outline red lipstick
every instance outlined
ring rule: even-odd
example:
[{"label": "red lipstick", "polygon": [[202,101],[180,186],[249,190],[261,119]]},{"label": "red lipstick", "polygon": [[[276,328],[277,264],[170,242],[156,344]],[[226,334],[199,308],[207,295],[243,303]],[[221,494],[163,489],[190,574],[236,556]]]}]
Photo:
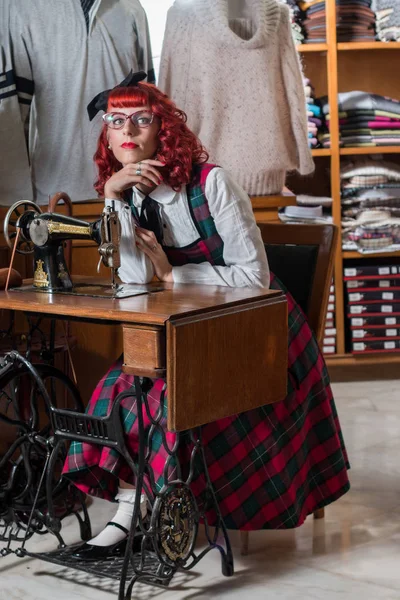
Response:
[{"label": "red lipstick", "polygon": [[126,142],[120,146],[123,148],[130,149],[132,149],[139,147],[135,144],[136,143],[131,142]]}]

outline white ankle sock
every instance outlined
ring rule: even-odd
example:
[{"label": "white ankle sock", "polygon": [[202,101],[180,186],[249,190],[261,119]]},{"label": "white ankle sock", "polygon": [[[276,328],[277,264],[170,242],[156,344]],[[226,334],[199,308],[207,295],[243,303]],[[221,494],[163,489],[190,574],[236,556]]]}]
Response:
[{"label": "white ankle sock", "polygon": [[[136,490],[131,488],[129,489],[123,489],[119,488],[116,498],[118,502],[118,509],[111,521],[123,527],[129,531],[133,515]],[[121,541],[126,537],[126,533],[117,527],[108,524],[98,535],[88,542],[89,544],[99,546],[109,546]],[[141,494],[141,499],[140,506],[142,518],[146,517],[147,511],[147,500],[145,494]]]}]

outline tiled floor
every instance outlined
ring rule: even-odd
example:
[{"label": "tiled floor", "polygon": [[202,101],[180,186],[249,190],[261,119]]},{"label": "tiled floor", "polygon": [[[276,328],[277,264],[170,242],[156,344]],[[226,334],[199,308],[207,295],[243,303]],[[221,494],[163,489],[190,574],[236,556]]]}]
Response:
[{"label": "tiled floor", "polygon": [[[298,530],[252,533],[250,537],[250,554],[246,557],[240,557],[238,535],[232,535],[236,572],[234,578],[226,579],[220,574],[220,562],[217,554],[211,553],[191,573],[178,575],[173,586],[166,591],[143,585],[136,585],[133,597],[142,600],[202,600],[218,598],[233,600],[277,600],[400,600],[400,381],[334,384],[335,397],[352,466],[351,475],[352,489],[346,496],[326,509],[326,518],[317,522],[311,518]],[[0,600],[115,600],[118,589],[116,583],[104,580],[88,579],[84,575],[34,560],[7,557],[0,560]],[[110,509],[109,505],[97,502],[90,509],[98,530],[106,522]],[[68,541],[74,540],[75,529],[68,525]],[[53,540],[42,537],[36,544],[47,545]]]}]

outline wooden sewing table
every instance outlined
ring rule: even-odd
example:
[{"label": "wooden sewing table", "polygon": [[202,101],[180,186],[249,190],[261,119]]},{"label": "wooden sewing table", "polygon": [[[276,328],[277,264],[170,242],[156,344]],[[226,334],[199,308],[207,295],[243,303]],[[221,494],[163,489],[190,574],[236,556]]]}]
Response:
[{"label": "wooden sewing table", "polygon": [[[56,535],[60,543],[57,550],[36,553],[25,549],[25,542],[34,531],[29,525],[14,533],[10,523],[0,524],[0,541],[8,542],[4,555],[14,551],[17,556],[32,556],[48,562],[100,576],[120,580],[119,600],[128,600],[136,580],[166,588],[177,569],[191,570],[212,548],[220,551],[223,575],[232,576],[234,568],[229,538],[210,479],[201,434],[201,425],[283,399],[286,395],[287,377],[287,303],[283,292],[274,290],[156,283],[148,286],[149,293],[119,300],[38,292],[33,290],[0,292],[0,308],[61,319],[119,324],[123,331],[124,371],[135,375],[133,388],[118,395],[108,416],[99,417],[50,406],[54,436],[46,442],[50,451],[42,472],[46,479],[46,504],[32,504],[31,514],[41,519],[42,528]],[[74,547],[66,546],[61,535],[61,517],[57,516],[53,501],[53,472],[65,440],[111,446],[123,456],[132,470],[136,489],[135,507],[124,557],[113,556],[89,562],[73,559]],[[149,431],[145,433],[142,415],[148,411],[147,397],[140,377],[166,378],[168,393],[168,430],[177,432],[173,448],[169,446],[161,425],[165,394],[160,400],[160,407]],[[125,394],[135,396],[138,424],[138,453],[135,457],[127,450],[119,409]],[[166,453],[162,490],[156,487],[150,451],[158,431]],[[179,466],[170,472],[168,466],[173,458],[179,465],[180,435],[191,439],[190,466],[184,474]],[[201,464],[206,482],[205,499],[198,505],[190,486],[194,478],[195,464]],[[151,506],[151,518],[145,522],[140,518],[140,494],[143,489]],[[197,529],[200,522],[204,522],[208,547],[196,554]],[[33,430],[24,444],[38,444],[43,439]],[[90,539],[90,517],[82,504],[87,528],[84,539]],[[213,535],[208,524],[209,510],[214,510]],[[86,277],[83,281],[95,284],[100,280]],[[23,543],[13,551],[11,541]]]},{"label": "wooden sewing table", "polygon": [[[163,291],[151,292],[161,286],[154,283],[147,286],[150,293],[120,300],[46,293],[33,291],[25,292],[9,290],[0,292],[0,308],[45,315],[57,318],[105,323],[119,323],[123,331],[124,369],[128,373],[149,377],[166,377],[168,388],[168,428],[173,431],[182,431],[211,421],[283,399],[286,395],[287,375],[287,303],[282,292],[274,290],[162,283]],[[98,278],[80,276],[73,280],[94,284],[105,281]]]}]

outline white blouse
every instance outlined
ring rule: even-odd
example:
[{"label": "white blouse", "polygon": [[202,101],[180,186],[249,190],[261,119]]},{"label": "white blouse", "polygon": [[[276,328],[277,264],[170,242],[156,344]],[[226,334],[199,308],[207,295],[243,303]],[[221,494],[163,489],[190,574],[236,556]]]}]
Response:
[{"label": "white blouse", "polygon": [[[217,231],[224,243],[223,258],[226,266],[216,266],[207,262],[173,267],[172,272],[174,283],[193,283],[239,287],[269,287],[270,278],[267,258],[260,231],[255,221],[249,196],[231,178],[223,169],[216,167],[208,174],[205,187],[205,194]],[[150,196],[159,203],[164,235],[163,245],[183,248],[199,240],[199,234],[190,214],[185,185],[177,192],[165,184],[161,184],[151,192]],[[134,220],[129,206],[123,200],[105,198],[106,207],[114,205],[114,210],[118,212],[121,225],[121,266],[118,273],[124,283],[147,283],[154,277],[154,270],[151,260],[136,246]],[[133,191],[133,203],[139,212],[145,195],[134,186]]]}]

